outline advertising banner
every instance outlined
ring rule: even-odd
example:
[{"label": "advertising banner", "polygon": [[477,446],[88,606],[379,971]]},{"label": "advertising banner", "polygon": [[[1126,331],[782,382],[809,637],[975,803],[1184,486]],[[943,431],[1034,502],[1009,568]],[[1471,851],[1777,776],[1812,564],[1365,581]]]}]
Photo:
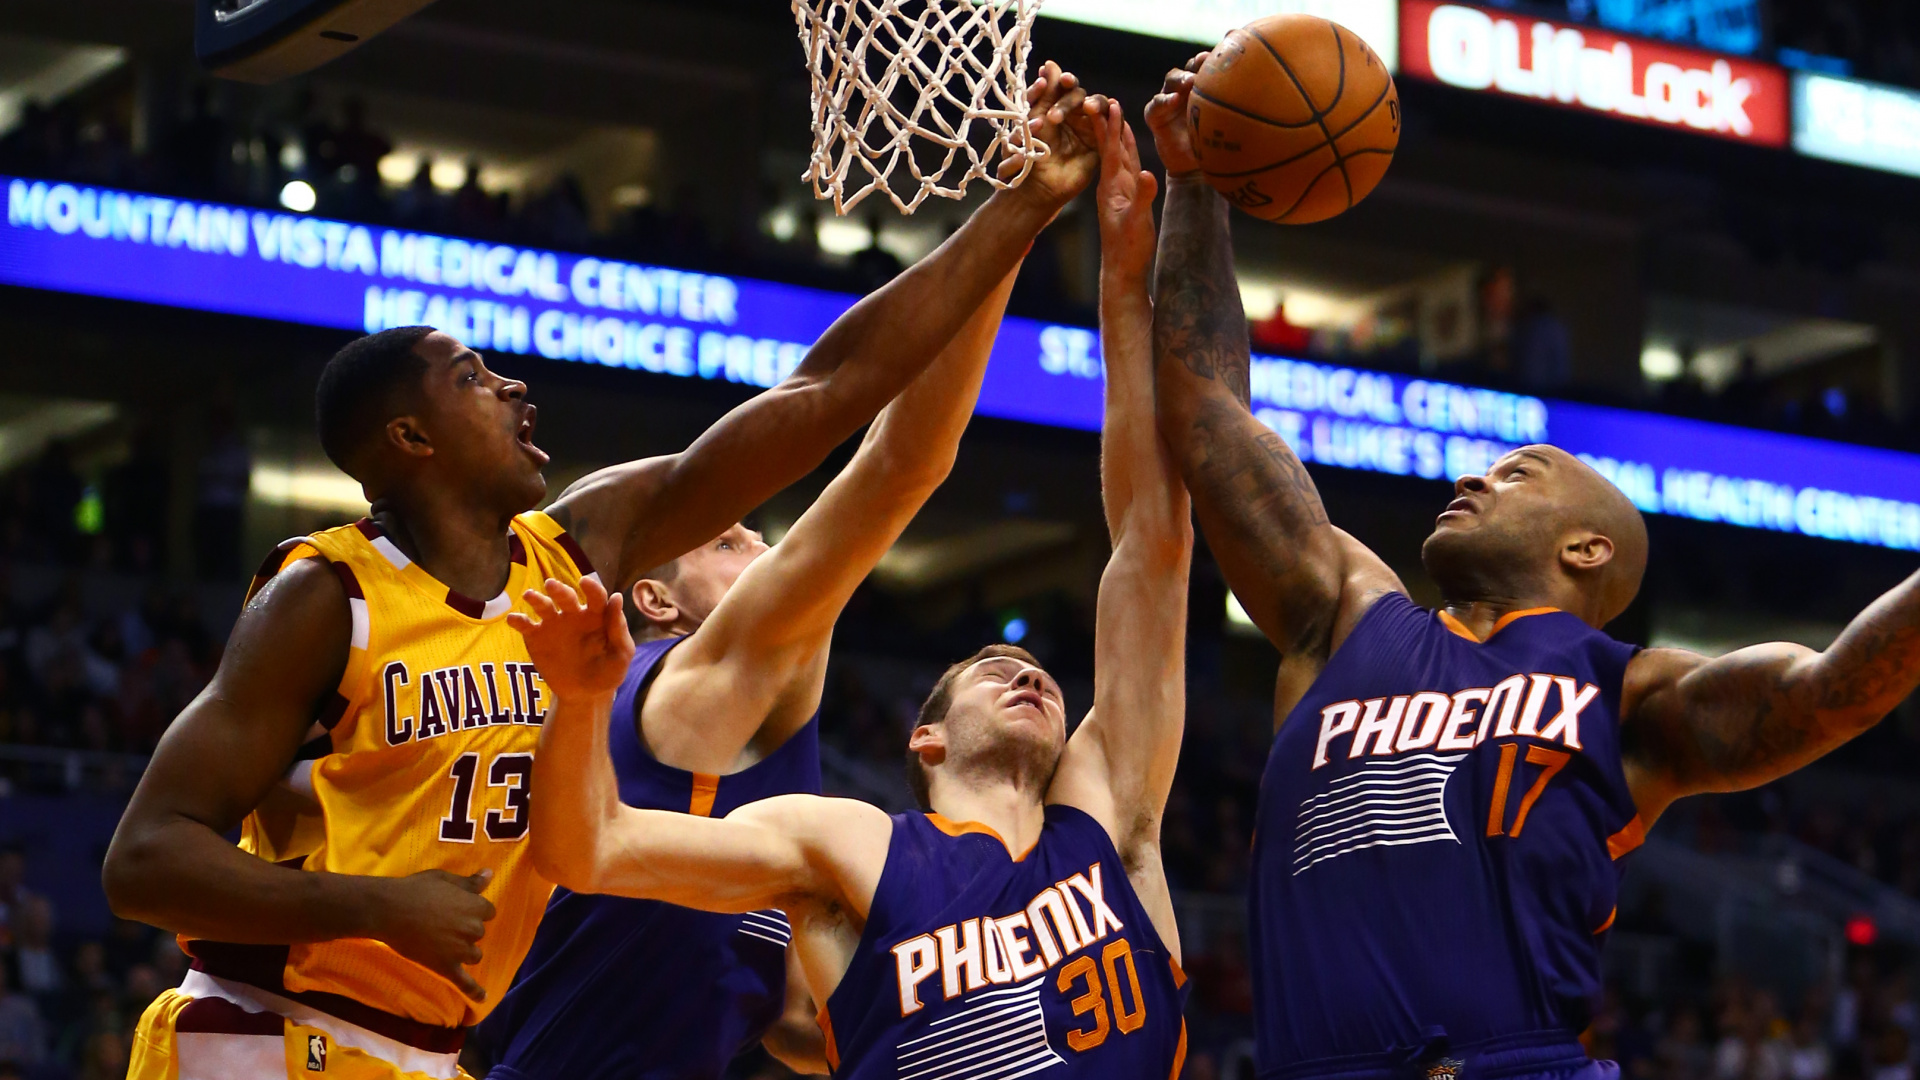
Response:
[{"label": "advertising banner", "polygon": [[1717,55],[1653,40],[1625,37],[1595,28],[1559,24],[1509,12],[1433,0],[1401,0],[1401,58],[1403,71],[1454,87],[1550,103],[1662,127],[1770,147],[1785,147],[1788,142],[1788,80],[1784,69],[1738,57]]},{"label": "advertising banner", "polygon": [[1793,84],[1794,108],[1793,148],[1799,153],[1834,161],[1920,177],[1920,93],[1901,88],[1807,72],[1796,72]]},{"label": "advertising banner", "polygon": [[[811,343],[855,301],[851,296],[789,285],[100,188],[0,177],[8,205],[0,236],[0,284],[266,318],[355,332],[422,323],[439,326],[482,351],[501,351],[678,377],[769,387],[796,368]],[[1310,463],[1434,480],[1437,510],[1451,478],[1479,471],[1519,444],[1549,441],[1589,460],[1647,512],[1920,551],[1920,456],[1627,410],[1554,400],[1337,365],[1258,355],[1251,366],[1252,407]],[[1101,425],[1104,368],[1094,329],[1009,317],[998,339],[979,404],[982,415],[1090,431]]]}]

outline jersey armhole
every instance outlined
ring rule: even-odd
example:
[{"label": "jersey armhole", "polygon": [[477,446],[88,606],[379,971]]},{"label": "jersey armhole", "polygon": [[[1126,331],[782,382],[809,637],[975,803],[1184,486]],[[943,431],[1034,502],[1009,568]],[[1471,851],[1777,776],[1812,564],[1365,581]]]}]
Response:
[{"label": "jersey armhole", "polygon": [[544,511],[536,510],[517,515],[514,520],[542,539],[560,548],[572,565],[578,579],[597,576],[597,570],[577,541],[554,517]]},{"label": "jersey armhole", "polygon": [[1378,621],[1387,617],[1383,612],[1396,601],[1402,606],[1402,614],[1410,613],[1419,618],[1432,618],[1432,613],[1414,603],[1406,593],[1397,591],[1389,591],[1375,599],[1360,615],[1340,645],[1329,653],[1325,664],[1322,669],[1322,676],[1348,648]]},{"label": "jersey armhole", "polygon": [[313,719],[329,732],[362,699],[370,673],[369,667],[371,628],[370,610],[358,578],[347,563],[330,557],[313,536],[302,536],[285,540],[275,547],[254,575],[244,600],[248,604],[275,577],[297,561],[310,558],[319,560],[332,570],[341,584],[349,606],[350,622],[349,654],[339,682],[331,699],[320,707]]},{"label": "jersey armhole", "polygon": [[[643,724],[644,704],[668,657],[678,646],[686,641],[692,635],[683,635],[673,641],[655,657],[650,667],[634,689],[632,697],[632,706],[626,721],[633,735],[639,751],[647,760],[663,767],[685,773],[696,778],[696,784],[701,774],[679,769],[659,760],[648,745]],[[714,777],[715,786],[720,778]]]}]

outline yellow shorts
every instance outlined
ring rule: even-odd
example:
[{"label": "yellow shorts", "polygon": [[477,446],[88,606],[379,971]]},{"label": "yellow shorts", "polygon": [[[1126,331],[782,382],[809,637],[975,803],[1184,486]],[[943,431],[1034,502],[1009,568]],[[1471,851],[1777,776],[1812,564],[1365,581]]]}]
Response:
[{"label": "yellow shorts", "polygon": [[128,1080],[472,1080],[457,1064],[457,1055],[423,1051],[255,989],[193,971],[179,989],[164,992],[142,1015],[132,1044]]}]

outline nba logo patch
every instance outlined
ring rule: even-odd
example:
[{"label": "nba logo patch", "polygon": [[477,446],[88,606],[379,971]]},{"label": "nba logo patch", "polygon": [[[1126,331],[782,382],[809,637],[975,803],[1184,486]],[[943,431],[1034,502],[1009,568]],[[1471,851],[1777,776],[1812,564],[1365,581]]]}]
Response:
[{"label": "nba logo patch", "polygon": [[326,1069],[327,1046],[326,1037],[321,1034],[310,1034],[307,1039],[307,1054],[306,1069],[311,1072],[322,1072]]},{"label": "nba logo patch", "polygon": [[1426,1080],[1457,1080],[1464,1075],[1464,1061],[1460,1059],[1444,1058],[1428,1066],[1425,1073]]}]

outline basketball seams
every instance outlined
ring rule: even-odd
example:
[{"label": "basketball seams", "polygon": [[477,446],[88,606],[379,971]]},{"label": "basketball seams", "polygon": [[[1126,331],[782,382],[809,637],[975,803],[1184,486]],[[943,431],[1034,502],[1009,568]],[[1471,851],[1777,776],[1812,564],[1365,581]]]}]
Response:
[{"label": "basketball seams", "polygon": [[[1191,91],[1192,95],[1214,106],[1242,117],[1273,127],[1285,130],[1297,130],[1318,125],[1324,130],[1325,125],[1317,115],[1307,121],[1295,124],[1271,119],[1231,104],[1196,88]],[[1308,109],[1312,109],[1310,101]]]},{"label": "basketball seams", "polygon": [[[1330,144],[1317,144],[1286,159],[1249,169],[1229,172],[1217,171],[1208,171],[1207,176],[1226,178],[1238,178],[1260,174],[1295,163],[1323,150],[1333,150]],[[1338,152],[1334,151],[1337,165]]]},{"label": "basketball seams", "polygon": [[[1291,66],[1276,48],[1256,29],[1249,27],[1246,32],[1261,44],[1280,67],[1308,107],[1335,156],[1335,167],[1340,168],[1347,196],[1347,209],[1353,206],[1353,188],[1339,148],[1335,143],[1335,137],[1324,120],[1339,103],[1344,94],[1346,60],[1344,48],[1337,24],[1328,23],[1334,37],[1335,51],[1339,59],[1339,71],[1335,92],[1326,110],[1321,111]],[[1308,193],[1325,174],[1321,172],[1305,189]],[[1278,220],[1283,220],[1287,215],[1283,214]]]},{"label": "basketball seams", "polygon": [[1375,101],[1369,106],[1365,112],[1335,135],[1335,140],[1342,138],[1356,129],[1373,115],[1385,101],[1394,88],[1390,80],[1384,85]]},{"label": "basketball seams", "polygon": [[1324,168],[1318,173],[1302,189],[1300,194],[1287,210],[1271,219],[1277,223],[1284,223],[1300,206],[1314,190],[1320,181],[1325,178],[1327,174],[1337,168],[1345,175],[1344,166],[1336,157],[1336,161]]}]

